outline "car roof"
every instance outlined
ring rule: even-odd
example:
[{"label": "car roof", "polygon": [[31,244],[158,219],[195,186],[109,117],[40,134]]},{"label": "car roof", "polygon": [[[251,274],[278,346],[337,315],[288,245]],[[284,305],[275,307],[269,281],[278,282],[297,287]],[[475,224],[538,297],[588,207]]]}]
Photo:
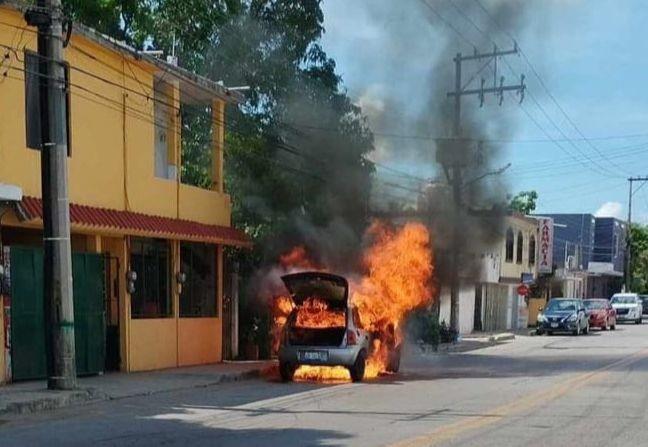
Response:
[{"label": "car roof", "polygon": [[570,301],[580,300],[579,298],[561,297],[555,297],[550,299],[551,300],[572,300]]},{"label": "car roof", "polygon": [[608,301],[608,299],[604,298],[585,298],[584,301]]},{"label": "car roof", "polygon": [[635,297],[640,296],[636,293],[616,293],[612,296],[614,297],[616,296],[623,297]]}]

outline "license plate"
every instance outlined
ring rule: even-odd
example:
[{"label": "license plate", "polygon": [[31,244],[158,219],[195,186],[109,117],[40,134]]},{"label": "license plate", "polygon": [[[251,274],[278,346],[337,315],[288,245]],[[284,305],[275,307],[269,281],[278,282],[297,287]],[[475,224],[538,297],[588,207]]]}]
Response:
[{"label": "license plate", "polygon": [[557,323],[551,323],[551,327],[554,328],[556,328],[560,325]]},{"label": "license plate", "polygon": [[328,361],[328,351],[300,351],[300,361],[311,361],[324,362]]}]

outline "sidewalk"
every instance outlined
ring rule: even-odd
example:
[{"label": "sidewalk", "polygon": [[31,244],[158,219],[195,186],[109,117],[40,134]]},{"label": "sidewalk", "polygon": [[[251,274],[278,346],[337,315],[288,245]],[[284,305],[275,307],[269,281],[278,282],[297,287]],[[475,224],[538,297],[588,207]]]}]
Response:
[{"label": "sidewalk", "polygon": [[0,385],[0,416],[11,414],[24,414],[64,407],[85,402],[118,399],[193,388],[205,387],[221,383],[237,381],[258,377],[265,369],[272,367],[274,361],[257,361],[253,362],[229,362],[218,364],[178,368],[148,372],[126,373],[115,372],[103,375],[78,378],[78,389],[71,391],[47,391],[45,381],[35,381],[4,385]]},{"label": "sidewalk", "polygon": [[[514,332],[492,333],[487,333],[480,332],[467,335],[461,337],[459,341],[455,343],[440,343],[436,351],[429,345],[420,345],[421,352],[428,354],[440,354],[466,352],[480,349],[514,340],[516,336]],[[529,335],[525,333],[521,335]]]}]

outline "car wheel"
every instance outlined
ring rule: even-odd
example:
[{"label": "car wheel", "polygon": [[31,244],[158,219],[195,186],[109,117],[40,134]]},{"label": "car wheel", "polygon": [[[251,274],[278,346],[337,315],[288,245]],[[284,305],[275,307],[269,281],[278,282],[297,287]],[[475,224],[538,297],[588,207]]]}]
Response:
[{"label": "car wheel", "polygon": [[358,355],[355,362],[353,366],[349,368],[351,378],[353,382],[361,382],[364,378],[366,363],[366,355],[365,351],[361,351]]},{"label": "car wheel", "polygon": [[552,331],[548,331],[546,332],[548,336],[553,336],[553,332]]},{"label": "car wheel", "polygon": [[387,371],[389,372],[396,373],[399,371],[401,358],[401,347],[400,345],[390,352],[388,360]]},{"label": "car wheel", "polygon": [[281,378],[283,382],[288,382],[293,380],[294,374],[297,368],[296,366],[288,362],[280,362],[279,366],[279,370]]},{"label": "car wheel", "polygon": [[642,323],[642,319],[640,318],[636,320],[635,323],[636,324],[640,324]]}]

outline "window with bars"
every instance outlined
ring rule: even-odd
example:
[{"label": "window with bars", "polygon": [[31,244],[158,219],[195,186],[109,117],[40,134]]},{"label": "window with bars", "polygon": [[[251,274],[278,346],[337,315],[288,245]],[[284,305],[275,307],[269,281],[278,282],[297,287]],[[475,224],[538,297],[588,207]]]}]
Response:
[{"label": "window with bars", "polygon": [[131,240],[130,261],[130,269],[136,272],[135,291],[131,295],[131,318],[167,318],[173,315],[170,273],[170,249],[169,242],[165,240],[137,238]]},{"label": "window with bars", "polygon": [[180,317],[218,317],[217,294],[218,276],[216,246],[212,244],[188,243],[181,243],[181,272],[185,274],[186,278],[180,297]]}]

